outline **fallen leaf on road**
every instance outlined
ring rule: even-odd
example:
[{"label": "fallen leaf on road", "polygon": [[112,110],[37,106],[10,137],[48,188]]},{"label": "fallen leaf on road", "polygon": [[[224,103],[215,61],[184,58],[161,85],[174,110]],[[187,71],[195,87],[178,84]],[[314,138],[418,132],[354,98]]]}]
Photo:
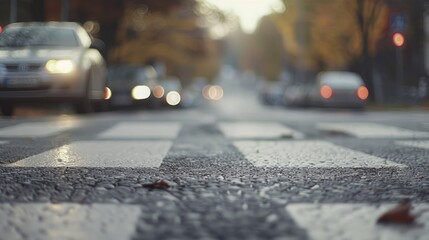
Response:
[{"label": "fallen leaf on road", "polygon": [[410,225],[414,223],[416,219],[420,216],[420,214],[412,215],[410,211],[411,211],[412,207],[410,199],[405,199],[397,205],[384,213],[377,219],[377,223],[388,223],[403,224]]},{"label": "fallen leaf on road", "polygon": [[153,189],[165,189],[170,187],[170,184],[168,182],[161,180],[159,181],[157,181],[153,183],[147,184],[143,184],[143,187]]}]

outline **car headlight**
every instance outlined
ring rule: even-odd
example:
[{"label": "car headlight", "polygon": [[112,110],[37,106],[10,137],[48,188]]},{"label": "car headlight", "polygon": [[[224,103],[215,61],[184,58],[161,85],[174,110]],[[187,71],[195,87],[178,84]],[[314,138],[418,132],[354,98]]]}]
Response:
[{"label": "car headlight", "polygon": [[151,91],[149,87],[144,85],[138,85],[133,88],[131,92],[131,95],[134,100],[141,100],[146,99],[150,97]]},{"label": "car headlight", "polygon": [[75,70],[75,65],[73,61],[69,60],[49,60],[46,64],[46,70],[51,73],[60,74],[66,74],[70,73]]},{"label": "car headlight", "polygon": [[176,91],[171,91],[167,94],[166,99],[167,103],[172,106],[175,106],[179,104],[181,100],[181,98],[180,94]]}]

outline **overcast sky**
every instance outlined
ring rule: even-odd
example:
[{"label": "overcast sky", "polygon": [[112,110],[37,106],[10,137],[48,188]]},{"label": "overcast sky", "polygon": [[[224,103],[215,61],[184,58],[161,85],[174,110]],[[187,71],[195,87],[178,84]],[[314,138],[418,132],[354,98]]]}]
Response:
[{"label": "overcast sky", "polygon": [[241,27],[244,31],[249,33],[254,31],[256,27],[257,23],[261,17],[270,13],[274,10],[277,11],[284,11],[284,6],[281,0],[204,0],[217,6],[220,9],[226,11],[230,11],[236,14],[239,18]]}]

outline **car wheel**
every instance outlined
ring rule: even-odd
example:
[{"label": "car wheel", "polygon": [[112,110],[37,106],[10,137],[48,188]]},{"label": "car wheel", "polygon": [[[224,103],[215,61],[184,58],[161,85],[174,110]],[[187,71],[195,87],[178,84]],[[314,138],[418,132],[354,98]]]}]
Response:
[{"label": "car wheel", "polygon": [[93,103],[93,110],[96,112],[105,112],[109,110],[109,106],[107,100],[103,100],[105,99],[101,100],[98,100],[94,102]]},{"label": "car wheel", "polygon": [[12,116],[14,112],[14,106],[11,104],[3,104],[5,105],[1,105],[1,111],[4,117],[5,116]]},{"label": "car wheel", "polygon": [[93,105],[90,96],[90,82],[88,79],[87,84],[84,96],[74,104],[75,112],[78,114],[84,114],[89,113],[93,111]]}]

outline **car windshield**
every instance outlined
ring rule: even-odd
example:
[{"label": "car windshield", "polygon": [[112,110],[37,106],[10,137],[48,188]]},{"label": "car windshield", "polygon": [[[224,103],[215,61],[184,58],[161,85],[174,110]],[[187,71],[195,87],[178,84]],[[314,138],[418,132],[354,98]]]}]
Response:
[{"label": "car windshield", "polygon": [[54,27],[34,26],[30,26],[26,27],[19,27],[7,28],[0,36],[0,47],[21,47],[44,46],[48,46],[50,47],[55,46],[74,47],[78,47],[79,43],[75,34],[72,29],[66,29]]},{"label": "car windshield", "polygon": [[351,73],[332,72],[334,73],[325,73],[321,74],[320,79],[320,83],[323,85],[328,85],[332,87],[341,88],[356,88],[364,84],[363,83],[363,82],[358,75]]}]

